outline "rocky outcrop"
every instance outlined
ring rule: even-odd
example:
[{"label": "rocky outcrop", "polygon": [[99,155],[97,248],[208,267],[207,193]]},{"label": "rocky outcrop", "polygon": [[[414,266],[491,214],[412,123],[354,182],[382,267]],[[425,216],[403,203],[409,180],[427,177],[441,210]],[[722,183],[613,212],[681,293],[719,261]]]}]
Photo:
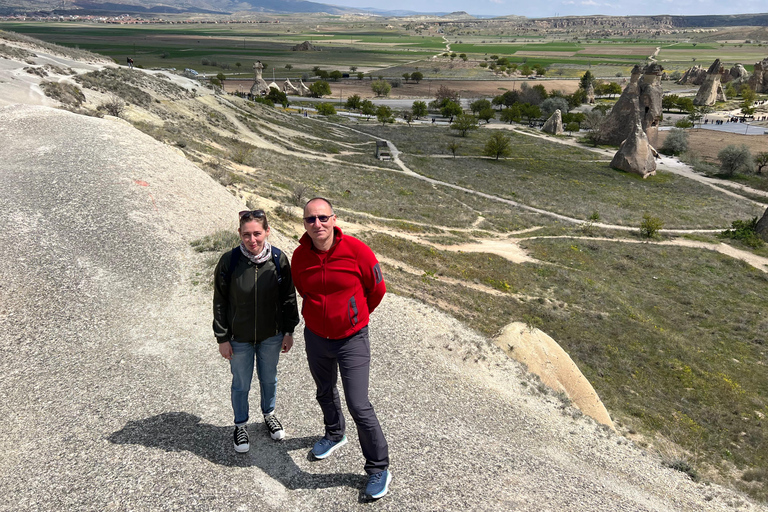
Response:
[{"label": "rocky outcrop", "polygon": [[758,222],[756,226],[756,233],[763,241],[768,242],[768,210],[767,208],[762,217]]},{"label": "rocky outcrop", "polygon": [[721,78],[721,82],[726,83],[732,82],[736,83],[740,83],[745,81],[749,79],[749,73],[742,64],[738,63],[731,68],[728,73],[727,73]]},{"label": "rocky outcrop", "polygon": [[321,51],[321,49],[316,47],[313,45],[308,41],[304,41],[304,42],[296,45],[291,48],[292,51]]},{"label": "rocky outcrop", "polygon": [[658,154],[655,149],[651,146],[645,133],[642,127],[639,104],[635,103],[636,107],[635,121],[628,137],[621,145],[611,162],[610,167],[638,174],[644,178],[655,174],[656,168],[655,158]]},{"label": "rocky outcrop", "polygon": [[640,118],[641,126],[651,140],[655,141],[662,113],[662,97],[661,76],[664,68],[657,64],[652,64],[643,69],[639,65],[633,68],[629,84],[626,87],[606,118],[605,124],[606,142],[610,144],[618,145],[628,137],[633,128],[635,113],[635,102],[639,103],[641,113]]},{"label": "rocky outcrop", "polygon": [[754,71],[748,82],[749,86],[757,93],[768,93],[768,58],[767,58],[754,64]]},{"label": "rocky outcrop", "polygon": [[266,82],[262,77],[262,72],[264,67],[260,60],[258,60],[254,63],[253,68],[255,75],[255,79],[250,89],[250,94],[254,96],[260,96],[268,94],[269,90],[269,86]]},{"label": "rocky outcrop", "polygon": [[555,391],[564,393],[578,409],[598,422],[611,428],[615,428],[608,412],[593,387],[570,357],[555,340],[541,330],[533,328],[522,322],[515,322],[505,327],[495,341],[510,356],[526,365],[529,371],[539,376],[542,382]]},{"label": "rocky outcrop", "polygon": [[676,83],[683,85],[700,85],[705,81],[707,72],[699,64],[688,69],[683,75]]},{"label": "rocky outcrop", "polygon": [[595,102],[595,92],[593,84],[590,82],[586,91],[586,97],[587,103],[592,104],[596,103]]},{"label": "rocky outcrop", "polygon": [[694,105],[701,106],[710,106],[714,105],[716,101],[725,101],[726,99],[721,83],[721,78],[725,73],[724,68],[719,59],[716,59],[707,71],[705,81],[701,86],[693,102]]},{"label": "rocky outcrop", "polygon": [[557,109],[549,118],[542,127],[542,131],[555,135],[560,135],[564,132],[562,121],[562,115],[560,109]]}]

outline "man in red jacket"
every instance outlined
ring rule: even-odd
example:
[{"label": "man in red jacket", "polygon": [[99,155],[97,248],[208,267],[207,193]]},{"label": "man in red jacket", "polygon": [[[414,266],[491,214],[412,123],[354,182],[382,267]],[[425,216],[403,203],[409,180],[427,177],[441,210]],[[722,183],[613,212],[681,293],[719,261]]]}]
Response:
[{"label": "man in red jacket", "polygon": [[309,367],[317,387],[317,399],[324,415],[325,435],[313,446],[312,453],[316,459],[324,459],[347,442],[345,423],[336,382],[339,368],[348,408],[357,426],[362,452],[366,459],[365,470],[369,477],[365,494],[374,500],[387,494],[390,481],[388,446],[377,417],[368,397],[370,354],[368,331],[369,314],[377,307],[386,292],[386,288],[378,261],[370,248],[360,240],[345,234],[335,225],[336,217],[329,201],[323,198],[313,198],[304,207],[304,226],[306,231],[292,257],[291,269],[294,285],[303,299],[302,313],[305,320],[304,336]]}]

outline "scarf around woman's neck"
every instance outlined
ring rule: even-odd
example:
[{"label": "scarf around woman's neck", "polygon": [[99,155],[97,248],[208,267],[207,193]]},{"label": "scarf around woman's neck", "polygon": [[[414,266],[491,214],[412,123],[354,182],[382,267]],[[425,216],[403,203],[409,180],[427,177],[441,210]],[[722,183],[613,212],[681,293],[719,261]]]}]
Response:
[{"label": "scarf around woman's neck", "polygon": [[252,263],[256,264],[260,264],[265,262],[269,260],[271,256],[271,244],[265,241],[263,250],[257,256],[247,250],[243,242],[241,242],[240,247],[242,254],[248,258]]}]

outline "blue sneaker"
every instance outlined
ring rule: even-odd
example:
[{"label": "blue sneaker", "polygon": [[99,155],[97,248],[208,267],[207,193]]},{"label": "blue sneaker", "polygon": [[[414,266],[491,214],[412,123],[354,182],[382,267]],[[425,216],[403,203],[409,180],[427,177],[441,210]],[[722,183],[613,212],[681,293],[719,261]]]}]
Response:
[{"label": "blue sneaker", "polygon": [[345,434],[340,441],[332,441],[323,437],[313,445],[312,454],[316,459],[323,459],[329,456],[337,449],[347,444],[347,438]]},{"label": "blue sneaker", "polygon": [[369,477],[365,492],[366,496],[372,499],[377,499],[386,495],[392,478],[391,473],[387,470],[374,474]]}]

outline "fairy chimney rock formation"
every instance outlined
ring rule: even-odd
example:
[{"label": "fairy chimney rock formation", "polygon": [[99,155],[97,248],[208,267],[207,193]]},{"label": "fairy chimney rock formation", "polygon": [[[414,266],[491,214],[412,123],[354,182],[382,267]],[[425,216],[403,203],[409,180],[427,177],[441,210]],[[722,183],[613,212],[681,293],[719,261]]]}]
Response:
[{"label": "fairy chimney rock formation", "polygon": [[542,128],[543,131],[554,135],[561,135],[563,132],[562,115],[560,109],[557,109],[549,118],[545,123]]},{"label": "fairy chimney rock formation", "polygon": [[606,118],[605,125],[606,143],[617,145],[628,138],[634,127],[636,103],[639,103],[641,128],[646,132],[649,139],[655,141],[658,128],[662,115],[662,97],[661,76],[663,72],[662,66],[654,63],[643,69],[637,65],[633,68],[629,84],[626,87]]},{"label": "fairy chimney rock formation", "polygon": [[749,86],[757,93],[768,93],[768,58],[767,58],[754,64],[754,71],[748,82]]},{"label": "fairy chimney rock formation", "polygon": [[587,103],[592,104],[596,103],[595,102],[595,93],[593,84],[590,82],[586,91],[586,95]]},{"label": "fairy chimney rock formation", "polygon": [[706,78],[706,70],[699,65],[695,65],[687,70],[683,75],[677,82],[677,84],[686,85],[701,85]]},{"label": "fairy chimney rock formation", "polygon": [[737,63],[730,69],[728,73],[721,78],[721,82],[727,83],[729,82],[733,82],[736,84],[741,83],[749,79],[749,74],[742,64]]},{"label": "fairy chimney rock formation", "polygon": [[304,42],[296,45],[291,48],[292,51],[321,51],[321,49],[316,47],[313,45],[308,41],[304,41]]},{"label": "fairy chimney rock formation", "polygon": [[656,173],[656,168],[655,156],[659,153],[651,146],[643,129],[641,119],[642,118],[638,103],[635,103],[636,107],[635,123],[633,123],[632,130],[626,140],[622,142],[620,148],[613,158],[610,165],[613,168],[622,170],[638,174],[645,178]]},{"label": "fairy chimney rock formation", "polygon": [[719,59],[716,59],[707,71],[707,75],[705,81],[701,86],[693,102],[694,105],[701,106],[710,106],[714,105],[716,101],[725,101],[725,95],[721,83],[721,78],[724,73],[724,68]]},{"label": "fairy chimney rock formation", "polygon": [[756,233],[763,241],[768,242],[768,208],[766,210],[762,217],[758,222],[756,226]]},{"label": "fairy chimney rock formation", "polygon": [[265,80],[262,78],[262,74],[264,66],[258,59],[253,65],[253,69],[255,74],[255,78],[250,90],[250,94],[254,96],[261,96],[267,94],[269,90],[269,87]]}]

